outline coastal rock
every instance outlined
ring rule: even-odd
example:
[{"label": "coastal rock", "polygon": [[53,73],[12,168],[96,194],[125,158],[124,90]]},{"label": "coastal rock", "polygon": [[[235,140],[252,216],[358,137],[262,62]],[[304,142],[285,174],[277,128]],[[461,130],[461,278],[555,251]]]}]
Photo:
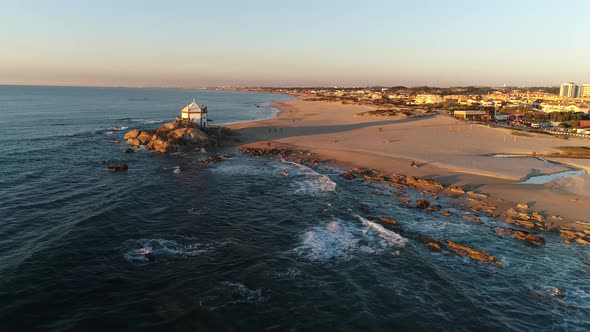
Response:
[{"label": "coastal rock", "polygon": [[466,220],[482,224],[483,222],[483,220],[472,215],[467,214],[462,216],[463,219]]},{"label": "coastal rock", "polygon": [[181,128],[170,132],[165,136],[171,140],[182,141],[187,144],[197,144],[208,140],[207,135],[200,130],[196,128]]},{"label": "coastal rock", "polygon": [[417,200],[416,203],[416,208],[425,209],[427,209],[429,207],[430,203],[428,200],[422,199],[424,200]]},{"label": "coastal rock", "polygon": [[446,188],[451,192],[457,194],[464,194],[465,192],[466,191],[462,188],[458,186],[452,185]]},{"label": "coastal rock", "polygon": [[412,176],[414,177],[409,177],[406,179],[406,183],[411,186],[417,188],[422,189],[441,190],[445,187],[439,182],[433,179],[423,179],[418,177]]},{"label": "coastal rock", "polygon": [[448,246],[448,250],[458,255],[462,256],[466,256],[473,260],[485,262],[497,262],[495,257],[489,253],[482,251],[476,250],[472,248],[455,242],[450,240],[445,240],[445,242]]},{"label": "coastal rock", "polygon": [[533,219],[539,222],[543,222],[544,221],[544,217],[540,214],[536,212],[534,212],[530,215],[531,219]]},{"label": "coastal rock", "polygon": [[429,211],[433,212],[437,212],[441,210],[442,208],[442,206],[437,204],[433,205],[431,205],[426,209]]},{"label": "coastal rock", "polygon": [[169,132],[174,130],[180,128],[180,122],[175,121],[175,122],[168,123],[163,125],[156,130],[156,134],[164,132]]},{"label": "coastal rock", "polygon": [[378,219],[379,221],[393,225],[397,225],[400,223],[396,220],[391,218],[385,217],[379,217]]},{"label": "coastal rock", "polygon": [[139,254],[147,259],[148,259],[149,262],[154,262],[156,259],[155,255],[150,251],[144,248],[142,248],[139,253]]},{"label": "coastal rock", "polygon": [[521,220],[516,220],[512,218],[506,218],[505,221],[507,223],[530,229],[531,229],[535,228],[535,224],[533,222]]},{"label": "coastal rock", "polygon": [[129,138],[131,139],[127,139],[127,141],[130,145],[134,146],[138,146],[141,145],[141,141],[139,139],[135,138]]},{"label": "coastal rock", "polygon": [[432,251],[437,252],[441,252],[442,250],[440,243],[436,242],[429,242],[425,245]]},{"label": "coastal rock", "polygon": [[551,299],[562,305],[564,305],[564,303],[554,297],[557,297],[562,298],[566,296],[566,292],[565,291],[553,286],[543,286],[541,290],[540,291],[532,290],[530,292],[534,297],[541,298]]},{"label": "coastal rock", "polygon": [[484,251],[477,250],[468,246],[446,239],[435,239],[427,236],[420,239],[421,242],[426,244],[426,245],[430,250],[438,252],[447,252],[472,259],[472,260],[484,262],[489,263],[494,263],[496,266],[501,267],[504,265],[499,261],[491,254]]},{"label": "coastal rock", "polygon": [[344,173],[339,174],[341,175],[340,176],[346,179],[351,180],[355,179],[355,176],[353,172],[352,171],[348,171]]},{"label": "coastal rock", "polygon": [[215,155],[216,156],[211,156],[201,161],[201,163],[205,164],[214,163],[218,163],[223,161],[223,158]]},{"label": "coastal rock", "polygon": [[137,137],[137,141],[138,139],[140,143],[140,145],[143,145],[148,144],[153,135],[153,132],[146,131],[142,131]]},{"label": "coastal rock", "polygon": [[139,136],[140,132],[138,129],[134,129],[128,132],[124,135],[124,139],[127,140],[137,138]]},{"label": "coastal rock", "polygon": [[107,171],[112,172],[118,172],[127,171],[128,169],[128,168],[127,164],[123,163],[125,164],[111,165],[107,166]]},{"label": "coastal rock", "polygon": [[443,211],[440,213],[444,216],[449,217],[453,215],[453,213],[447,210]]},{"label": "coastal rock", "polygon": [[175,152],[179,151],[179,149],[178,145],[173,143],[169,141],[166,141],[159,139],[152,141],[148,144],[148,149],[163,153]]},{"label": "coastal rock", "polygon": [[544,238],[535,235],[526,231],[509,228],[503,227],[497,227],[495,232],[499,235],[504,235],[512,237],[522,241],[537,245],[544,245],[545,243]]},{"label": "coastal rock", "polygon": [[163,153],[185,151],[191,151],[197,148],[203,148],[211,146],[216,147],[222,142],[224,138],[233,135],[232,131],[227,128],[221,127],[212,127],[202,128],[192,121],[177,118],[174,122],[165,124],[153,131],[151,130],[141,131],[134,129],[126,133],[124,137],[130,145],[137,146],[145,146],[145,149],[152,150]]},{"label": "coastal rock", "polygon": [[127,148],[122,151],[125,153],[135,153],[136,151],[132,148]]}]

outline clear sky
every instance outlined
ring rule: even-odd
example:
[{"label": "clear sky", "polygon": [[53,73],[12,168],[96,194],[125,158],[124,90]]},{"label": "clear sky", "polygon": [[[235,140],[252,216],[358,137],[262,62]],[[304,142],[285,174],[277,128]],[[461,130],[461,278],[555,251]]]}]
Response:
[{"label": "clear sky", "polygon": [[468,85],[557,85],[565,81],[590,83],[590,0],[487,1],[467,0],[378,1],[366,0],[231,1],[71,0],[0,0],[0,84],[90,85],[95,86],[185,86],[190,87],[232,85],[300,86],[319,85],[426,85],[445,86]]}]

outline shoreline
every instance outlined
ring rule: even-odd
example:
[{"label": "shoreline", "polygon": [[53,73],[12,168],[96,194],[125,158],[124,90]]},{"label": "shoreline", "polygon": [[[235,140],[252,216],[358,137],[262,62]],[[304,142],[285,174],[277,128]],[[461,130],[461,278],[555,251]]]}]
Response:
[{"label": "shoreline", "polygon": [[[576,144],[575,140],[564,141],[548,137],[512,137],[508,131],[461,122],[448,116],[437,115],[426,117],[359,117],[354,114],[377,108],[364,105],[350,105],[321,101],[305,101],[303,96],[294,96],[292,100],[272,103],[270,106],[279,110],[274,118],[245,122],[228,126],[240,134],[240,142],[233,145],[237,147],[267,147],[269,143],[274,147],[281,146],[313,152],[318,158],[343,169],[357,167],[377,169],[388,175],[394,174],[432,178],[447,186],[453,185],[489,195],[489,201],[500,210],[507,210],[522,202],[545,215],[547,222],[576,229],[585,229],[590,205],[590,185],[584,185],[585,180],[590,178],[588,174],[558,180],[543,184],[523,184],[517,183],[533,176],[556,174],[574,167],[586,170],[590,169],[590,160],[573,160],[565,158],[548,158],[549,164],[531,157],[535,154],[554,152],[553,147]],[[491,158],[492,154],[525,154],[530,158]],[[409,166],[414,161],[418,167]],[[505,159],[528,159],[524,160],[509,160]]]}]

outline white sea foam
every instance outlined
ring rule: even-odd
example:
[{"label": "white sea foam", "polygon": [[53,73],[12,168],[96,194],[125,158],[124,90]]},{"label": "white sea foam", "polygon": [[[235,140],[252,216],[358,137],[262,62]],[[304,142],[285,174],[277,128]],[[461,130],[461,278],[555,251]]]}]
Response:
[{"label": "white sea foam", "polygon": [[345,261],[349,260],[358,254],[373,254],[382,252],[386,249],[393,247],[399,248],[404,247],[406,240],[396,233],[388,230],[379,225],[362,218],[365,222],[358,223],[336,219],[310,229],[305,232],[302,237],[302,244],[293,250],[296,256],[303,259],[314,262]]},{"label": "white sea foam", "polygon": [[296,183],[297,189],[293,192],[297,194],[313,195],[317,195],[322,193],[335,191],[336,183],[327,176],[319,173],[309,167],[282,159],[281,163],[291,166],[288,172],[291,175],[296,175],[305,176],[304,180]]},{"label": "white sea foam", "polygon": [[241,283],[224,281],[226,282],[221,282],[221,288],[212,289],[213,293],[214,294],[201,297],[199,302],[201,306],[205,307],[211,310],[222,308],[234,304],[257,304],[265,302],[268,298],[263,295],[263,289],[250,289]]},{"label": "white sea foam", "polygon": [[244,284],[240,283],[228,282],[222,282],[223,285],[228,287],[234,296],[235,300],[230,303],[262,303],[267,299],[263,295],[261,289],[251,289],[247,288]]},{"label": "white sea foam", "polygon": [[192,209],[188,209],[187,212],[192,215],[201,215],[205,213],[205,209],[200,209],[190,208]]},{"label": "white sea foam", "polygon": [[157,260],[163,257],[189,257],[207,254],[213,252],[217,246],[224,245],[224,243],[205,244],[195,243],[181,244],[174,240],[162,239],[131,239],[124,242],[123,246],[124,250],[124,256],[128,261],[137,263],[148,262],[148,258],[144,256],[146,252],[153,254]]},{"label": "white sea foam", "polygon": [[272,278],[280,279],[295,280],[301,278],[302,274],[300,270],[293,268],[289,268],[285,271],[275,271],[269,272],[269,276],[274,277]]},{"label": "white sea foam", "polygon": [[175,174],[179,174],[181,171],[179,166],[175,166],[174,168],[173,166],[173,173]]},{"label": "white sea foam", "polygon": [[140,119],[136,120],[132,120],[132,122],[135,122],[143,124],[149,124],[162,123],[165,121],[163,120],[149,120]]},{"label": "white sea foam", "polygon": [[404,247],[407,241],[407,240],[400,235],[392,231],[385,228],[381,225],[366,219],[358,215],[354,215],[363,225],[368,227],[364,231],[367,235],[375,233],[381,238],[386,241],[390,244],[399,247]]}]

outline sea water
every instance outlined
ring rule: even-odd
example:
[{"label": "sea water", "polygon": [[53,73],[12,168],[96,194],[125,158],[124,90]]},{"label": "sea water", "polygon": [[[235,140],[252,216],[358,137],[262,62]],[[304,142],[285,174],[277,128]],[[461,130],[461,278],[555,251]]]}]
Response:
[{"label": "sea water", "polygon": [[[286,161],[238,154],[218,164],[200,164],[207,155],[198,152],[163,155],[153,152],[121,153],[126,144],[112,143],[131,128],[152,129],[177,117],[180,107],[193,99],[207,105],[214,124],[272,117],[273,109],[251,106],[290,98],[282,95],[190,90],[32,87],[4,87],[0,87],[0,326],[1,331],[208,330],[359,330],[437,330],[458,331],[491,330],[583,331],[590,329],[590,267],[583,262],[590,259],[587,246],[564,245],[557,235],[543,234],[547,244],[539,248],[511,238],[498,239],[493,228],[503,223],[488,218],[483,225],[463,220],[458,209],[452,217],[404,207],[397,197],[384,190],[381,196],[374,195],[375,187],[338,177],[339,170],[328,166],[308,167]],[[446,253],[431,253],[420,240],[424,236],[448,239],[490,252],[506,265],[502,268]],[[128,163],[129,171],[115,174],[105,171],[107,163]],[[397,219],[400,226],[382,225],[375,219],[381,215]],[[407,191],[411,199],[423,198],[419,192]],[[555,296],[555,287],[567,292],[564,298]],[[144,251],[153,253],[155,261],[147,260]],[[237,151],[220,149],[209,153]],[[543,296],[531,296],[531,289]]]}]

